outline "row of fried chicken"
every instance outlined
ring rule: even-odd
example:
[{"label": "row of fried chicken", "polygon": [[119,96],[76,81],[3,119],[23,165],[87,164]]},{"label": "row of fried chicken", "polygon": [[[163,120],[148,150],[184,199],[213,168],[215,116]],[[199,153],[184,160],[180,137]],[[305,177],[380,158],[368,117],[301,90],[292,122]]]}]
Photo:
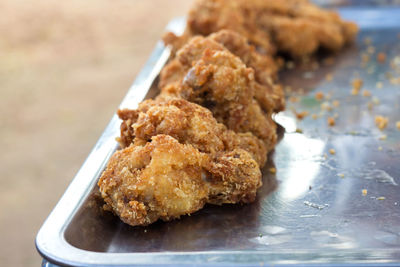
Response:
[{"label": "row of fried chicken", "polygon": [[178,37],[170,33],[165,36],[164,41],[172,46],[172,57],[161,73],[159,82],[160,94],[153,100],[144,100],[136,110],[119,110],[118,115],[122,119],[120,140],[121,148],[111,158],[98,183],[107,207],[120,217],[122,221],[131,225],[148,225],[160,219],[167,221],[200,210],[205,204],[248,203],[255,200],[257,190],[262,184],[260,168],[266,163],[268,153],[272,150],[277,142],[276,125],[272,118],[273,114],[285,109],[285,100],[282,88],[277,82],[278,67],[275,61],[275,52],[287,53],[294,57],[307,56],[322,48],[336,51],[352,40],[357,31],[356,26],[340,20],[336,13],[322,10],[304,0],[263,1],[259,0],[198,0],[189,15],[186,31],[182,36]]}]

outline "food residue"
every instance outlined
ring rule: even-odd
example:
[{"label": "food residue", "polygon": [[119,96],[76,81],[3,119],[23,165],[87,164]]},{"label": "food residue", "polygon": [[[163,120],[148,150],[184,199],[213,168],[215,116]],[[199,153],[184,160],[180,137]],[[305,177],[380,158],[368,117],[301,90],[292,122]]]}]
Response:
[{"label": "food residue", "polygon": [[381,130],[385,129],[388,123],[388,118],[380,115],[376,115],[378,116],[375,116],[375,123],[377,127]]},{"label": "food residue", "polygon": [[362,195],[365,196],[367,195],[367,189],[363,189],[362,191]]},{"label": "food residue", "polygon": [[333,149],[330,149],[329,152],[331,155],[335,155],[336,153],[337,152]]},{"label": "food residue", "polygon": [[334,118],[332,117],[328,117],[327,121],[329,126],[334,126],[336,123]]},{"label": "food residue", "polygon": [[300,120],[304,119],[309,113],[307,112],[309,111],[304,111],[300,112],[295,112],[296,118]]},{"label": "food residue", "polygon": [[351,93],[353,95],[358,95],[361,88],[362,88],[363,84],[363,80],[362,80],[358,78],[352,81],[352,88],[353,86]]},{"label": "food residue", "polygon": [[321,92],[317,92],[315,95],[315,99],[319,101],[320,101],[324,98],[324,94]]},{"label": "food residue", "polygon": [[382,196],[380,197],[375,198],[378,200],[385,200],[385,197]]},{"label": "food residue", "polygon": [[396,124],[397,129],[400,130],[400,121],[397,121]]},{"label": "food residue", "polygon": [[370,97],[371,96],[371,92],[367,90],[364,90],[363,92],[363,96],[366,97]]},{"label": "food residue", "polygon": [[380,63],[384,63],[386,60],[386,54],[382,52],[381,52],[379,53],[378,53],[377,57],[377,61]]},{"label": "food residue", "polygon": [[273,174],[277,173],[276,172],[276,168],[272,167],[270,169],[269,167],[269,172]]}]

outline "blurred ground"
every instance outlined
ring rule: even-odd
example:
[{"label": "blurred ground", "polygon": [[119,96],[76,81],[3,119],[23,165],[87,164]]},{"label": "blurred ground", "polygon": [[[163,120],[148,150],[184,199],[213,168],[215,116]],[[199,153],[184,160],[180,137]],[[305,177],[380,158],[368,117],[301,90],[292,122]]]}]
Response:
[{"label": "blurred ground", "polygon": [[3,149],[0,158],[0,262],[0,266],[40,266],[41,260],[34,247],[35,236],[43,222],[60,197],[99,137],[138,72],[145,62],[168,21],[175,16],[184,15],[192,2],[187,0],[73,0],[67,1],[45,0],[30,1],[14,0],[0,0],[0,37],[0,145]]}]

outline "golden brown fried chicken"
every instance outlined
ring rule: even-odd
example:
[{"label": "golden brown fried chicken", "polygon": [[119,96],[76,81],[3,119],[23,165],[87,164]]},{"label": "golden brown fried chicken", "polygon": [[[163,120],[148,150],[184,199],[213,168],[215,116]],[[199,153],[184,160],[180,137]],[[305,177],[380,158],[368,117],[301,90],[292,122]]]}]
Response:
[{"label": "golden brown fried chicken", "polygon": [[182,99],[173,99],[165,102],[161,101],[147,100],[141,103],[136,110],[125,109],[118,111],[118,115],[123,121],[121,125],[121,136],[120,141],[121,147],[128,147],[133,143],[136,145],[143,145],[156,135],[163,134],[168,135],[173,137],[183,144],[190,144],[201,152],[209,154],[213,157],[219,153],[232,151],[238,148],[248,151],[257,163],[262,167],[266,161],[267,149],[262,141],[250,133],[236,133],[228,129],[222,124],[217,122],[208,109]]},{"label": "golden brown fried chicken", "polygon": [[216,119],[226,125],[228,129],[241,133],[250,132],[264,141],[269,152],[276,144],[276,126],[270,115],[281,105],[283,96],[279,96],[270,92],[256,82],[254,78],[254,70],[246,67],[244,63],[221,45],[210,39],[198,36],[192,39],[177,53],[177,57],[162,70],[160,82],[161,94],[157,99],[168,99],[172,97],[179,97],[198,104],[210,109]]},{"label": "golden brown fried chicken", "polygon": [[[347,43],[352,42],[358,30],[355,24],[341,20],[336,12],[321,9],[307,0],[282,0],[276,1],[254,0],[197,0],[189,14],[186,31],[182,39],[198,34],[206,36],[222,29],[229,29],[237,32],[244,36],[260,50],[266,51],[267,54],[273,53],[275,50],[289,54],[294,57],[301,57],[310,55],[320,48],[335,51],[342,49]],[[179,45],[185,41],[174,39],[171,35],[165,39]]]},{"label": "golden brown fried chicken", "polygon": [[106,169],[98,182],[102,196],[109,207],[126,223],[133,225],[147,225],[159,219],[166,221],[178,218],[182,215],[189,214],[200,209],[208,202],[213,204],[236,203],[241,202],[245,203],[254,201],[257,188],[261,187],[261,173],[258,165],[246,151],[239,149],[226,153],[219,153],[213,157],[199,151],[191,145],[182,144],[172,137],[167,135],[156,135],[151,138],[151,142],[146,142],[143,146],[133,145],[116,152],[111,158]]}]

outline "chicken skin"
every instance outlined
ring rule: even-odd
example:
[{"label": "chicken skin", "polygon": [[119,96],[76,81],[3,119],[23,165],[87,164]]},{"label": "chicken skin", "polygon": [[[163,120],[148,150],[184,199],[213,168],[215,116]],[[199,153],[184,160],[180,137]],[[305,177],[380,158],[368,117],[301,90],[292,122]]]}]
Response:
[{"label": "chicken skin", "polygon": [[161,134],[152,137],[150,142],[146,142],[143,146],[134,144],[114,153],[98,183],[102,196],[107,204],[124,222],[133,226],[151,224],[159,219],[167,221],[192,213],[202,208],[205,203],[220,204],[241,202],[245,203],[254,201],[256,191],[261,185],[261,173],[258,165],[246,151],[238,149],[225,153],[220,153],[214,157],[202,152],[188,144],[182,144],[170,136]]}]

